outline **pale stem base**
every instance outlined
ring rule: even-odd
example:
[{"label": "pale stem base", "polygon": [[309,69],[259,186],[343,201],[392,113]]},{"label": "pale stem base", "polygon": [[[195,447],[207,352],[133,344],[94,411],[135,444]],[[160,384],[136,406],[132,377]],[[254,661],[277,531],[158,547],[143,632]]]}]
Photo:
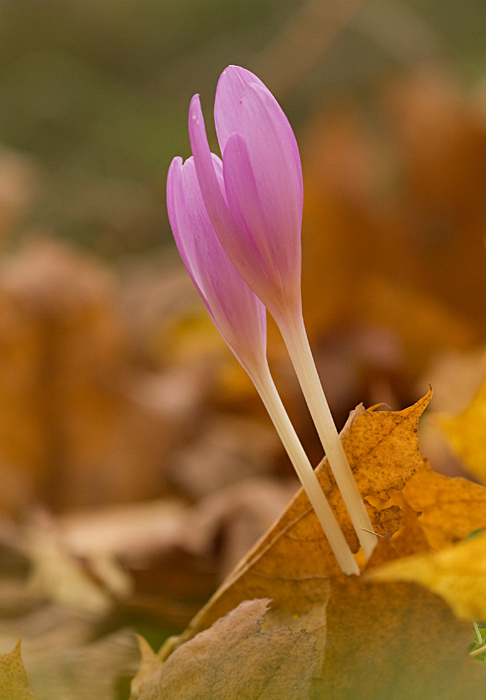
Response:
[{"label": "pale stem base", "polygon": [[376,536],[372,533],[373,528],[342,445],[328,405],[314,361],[301,314],[297,319],[295,313],[290,319],[286,318],[283,322],[277,321],[292,362],[303,393],[330,466],[350,516],[366,558],[370,557],[377,542]]},{"label": "pale stem base", "polygon": [[288,416],[269,372],[265,377],[260,374],[258,378],[251,376],[279,435],[326,536],[341,569],[346,574],[352,574],[359,575],[359,569],[347,542],[330,507],[325,495]]}]

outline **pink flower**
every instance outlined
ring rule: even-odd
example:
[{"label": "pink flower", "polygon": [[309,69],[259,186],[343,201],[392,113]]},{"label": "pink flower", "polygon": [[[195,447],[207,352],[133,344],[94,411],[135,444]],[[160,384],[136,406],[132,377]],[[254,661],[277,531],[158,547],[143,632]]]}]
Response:
[{"label": "pink flower", "polygon": [[304,327],[301,300],[301,228],[303,195],[302,172],[297,143],[289,122],[273,96],[257,77],[243,68],[231,66],[222,73],[218,84],[215,103],[215,124],[223,160],[210,153],[198,94],[192,98],[189,114],[189,132],[193,156],[183,163],[181,158],[174,159],[169,170],[167,186],[167,200],[170,223],[181,256],[217,328],[252,379],[264,402],[320,520],[343,570],[347,573],[357,573],[356,564],[285,411],[270,374],[266,358],[266,308],[279,326],[321,440],[366,556],[370,555],[375,544],[370,521],[352,474],[322,389]]},{"label": "pink flower", "polygon": [[303,195],[302,172],[297,143],[290,124],[274,97],[257,77],[243,68],[230,66],[222,74],[218,83],[215,104],[215,123],[222,156],[222,178],[218,175],[219,163],[210,153],[198,94],[192,98],[189,115],[189,132],[196,171],[205,207],[216,234],[238,271],[276,319],[288,318],[300,313],[301,301],[301,228]]},{"label": "pink flower", "polygon": [[[266,309],[240,276],[219,241],[206,212],[192,157],[184,163],[180,157],[173,160],[169,170],[167,184],[167,200],[169,219],[178,250],[189,273],[215,325],[237,358],[250,375],[260,375],[267,372],[266,349]],[[222,182],[221,162],[214,158],[214,172],[218,182]]]}]

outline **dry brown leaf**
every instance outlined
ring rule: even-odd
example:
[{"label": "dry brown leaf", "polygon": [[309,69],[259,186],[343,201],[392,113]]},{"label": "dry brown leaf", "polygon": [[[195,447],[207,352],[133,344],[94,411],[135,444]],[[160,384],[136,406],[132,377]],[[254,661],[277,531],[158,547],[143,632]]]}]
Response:
[{"label": "dry brown leaf", "polygon": [[162,665],[161,659],[152,649],[146,640],[137,634],[140,654],[140,665],[136,675],[131,682],[131,698],[139,698],[143,690],[143,684],[147,681],[151,683],[150,679],[159,671]]},{"label": "dry brown leaf", "polygon": [[204,499],[189,511],[175,541],[181,550],[201,556],[214,558],[214,552],[218,551],[217,569],[220,582],[229,574],[254,544],[274,523],[298,489],[298,480],[291,480],[286,483],[279,483],[276,479],[262,478],[253,478],[239,481],[231,486],[218,490],[211,496]]},{"label": "dry brown leaf", "polygon": [[71,606],[101,615],[109,610],[113,602],[107,591],[88,575],[79,561],[69,553],[64,550],[56,534],[43,530],[39,527],[37,531],[32,531],[26,547],[31,560],[31,572],[28,582],[27,587],[32,593],[62,606]]},{"label": "dry brown leaf", "polygon": [[407,377],[421,375],[437,352],[452,348],[464,349],[470,346],[474,336],[469,326],[462,317],[454,313],[443,303],[421,291],[415,286],[408,287],[400,283],[398,278],[387,279],[384,275],[369,275],[363,280],[359,295],[354,299],[355,315],[364,323],[393,328],[401,340],[406,366],[402,371]]},{"label": "dry brown leaf", "polygon": [[[398,515],[401,520],[401,526],[391,537],[388,533],[385,537],[380,538],[366,568],[368,569],[397,558],[430,550],[431,546],[420,523],[418,515],[410,506],[400,492],[391,490],[391,499],[384,505],[382,510],[378,511],[375,517],[375,531],[379,531],[376,525],[382,515],[391,514],[385,521],[386,523],[391,518],[395,519]],[[392,532],[388,526],[387,533]]]},{"label": "dry brown leaf", "polygon": [[[464,348],[483,336],[486,317],[484,251],[486,208],[481,192],[485,189],[486,123],[484,108],[462,98],[460,87],[449,82],[451,77],[422,71],[389,84],[375,122],[381,130],[373,132],[357,103],[339,104],[333,113],[317,113],[302,146],[305,180],[304,302],[308,301],[305,314],[313,337],[318,339],[344,321],[351,323],[379,323],[395,331],[405,350],[406,366],[401,368],[402,377],[408,387],[411,375],[424,372],[434,354],[447,348]],[[317,294],[322,303],[314,303]]]},{"label": "dry brown leaf", "polygon": [[333,581],[327,611],[327,637],[324,664],[321,677],[314,681],[311,700],[437,700],[460,700],[464,698],[482,697],[486,682],[486,669],[468,657],[468,647],[472,637],[470,625],[458,621],[445,603],[436,595],[417,585],[404,583],[368,583],[352,577],[345,580]]},{"label": "dry brown leaf", "polygon": [[267,630],[260,629],[269,601],[265,600],[244,601],[233,611],[179,649],[151,676],[140,683],[135,680],[130,700],[243,700],[304,700],[308,700],[313,670],[320,655],[315,648],[316,637],[304,631],[293,631],[287,627],[277,626]]},{"label": "dry brown leaf", "polygon": [[[33,494],[55,509],[126,501],[161,494],[167,489],[162,464],[169,448],[182,439],[182,418],[164,400],[164,389],[158,389],[157,377],[134,371],[130,361],[127,336],[117,298],[117,288],[111,273],[103,266],[69,247],[49,240],[36,240],[4,262],[0,274],[0,475],[10,488],[0,493],[0,509],[20,510]],[[159,399],[157,406],[146,397],[158,391]]]},{"label": "dry brown leaf", "polygon": [[414,511],[419,512],[419,523],[431,546],[435,549],[442,549],[465,538],[473,531],[479,528],[486,527],[486,487],[469,481],[460,477],[452,478],[435,473],[426,463],[424,469],[412,477],[405,486],[402,493]]},{"label": "dry brown leaf", "polygon": [[[245,601],[236,609],[178,649],[164,663],[152,652],[143,652],[144,663],[132,686],[131,700],[177,700],[254,699],[357,700],[428,700],[439,697],[443,700],[457,700],[476,696],[486,684],[486,669],[468,657],[468,647],[472,636],[470,624],[459,621],[441,598],[422,587],[410,583],[376,582],[351,577],[331,580],[329,601],[314,605],[309,612],[300,616],[269,610],[263,619],[266,601]],[[290,655],[282,659],[291,646]]]},{"label": "dry brown leaf", "polygon": [[[244,600],[271,596],[275,606],[290,614],[304,615],[313,605],[325,602],[329,594],[329,578],[334,575],[340,576],[340,571],[305,493],[301,489],[280,519],[264,538],[260,540],[196,617],[179,641],[181,643],[212,624]],[[400,489],[412,475],[423,467],[416,436],[418,420],[430,399],[430,393],[411,407],[399,412],[377,412],[358,407],[351,416],[342,435],[343,444],[362,495],[374,494],[374,503],[383,505],[387,502],[389,489]],[[357,551],[357,541],[339,492],[328,470],[327,461],[323,461],[317,469],[317,475],[342,528]],[[392,533],[402,526],[401,516],[397,513],[386,522]],[[171,651],[168,646],[162,656]]]},{"label": "dry brown leaf", "polygon": [[[484,549],[470,564],[466,555],[461,556],[458,568],[446,552],[403,558],[408,554],[430,550],[429,534],[436,524],[434,519],[424,526],[412,500],[415,493],[427,492],[427,480],[434,484],[445,482],[444,491],[459,494],[464,480],[435,476],[424,464],[418,450],[416,434],[418,420],[429,399],[430,394],[403,412],[375,412],[356,409],[341,437],[360,488],[372,505],[370,512],[374,528],[386,531],[366,569],[367,577],[346,577],[338,572],[303,493],[297,495],[280,520],[232,574],[175,645],[189,639],[171,655],[171,644],[161,650],[159,660],[167,659],[147,682],[145,695],[135,696],[134,700],[160,700],[165,697],[196,698],[214,690],[206,681],[215,677],[211,668],[195,680],[189,679],[191,667],[178,662],[184,651],[190,660],[193,643],[203,644],[207,634],[232,617],[226,611],[257,594],[271,596],[274,602],[263,627],[266,632],[275,623],[311,633],[315,640],[314,651],[318,654],[307,699],[314,700],[419,700],[456,700],[477,695],[486,684],[486,669],[467,656],[472,634],[471,626],[458,620],[448,605],[436,593],[453,597],[457,593],[453,608],[474,615],[486,611],[478,600],[483,597]],[[224,697],[244,697],[225,652],[225,639],[216,646],[218,660],[224,649],[219,674],[225,665],[229,675]],[[324,462],[316,472],[343,526],[344,512]],[[368,580],[373,576],[387,576],[387,567],[379,564],[390,561],[390,575],[408,579],[432,586],[434,593],[413,583]],[[159,683],[167,668],[175,685],[166,687]],[[291,675],[281,695],[287,700],[293,687]],[[186,677],[188,684],[180,695],[172,695]],[[466,489],[460,507],[467,510],[469,493]],[[439,554],[444,565],[436,577]],[[416,480],[407,498],[407,485]]]},{"label": "dry brown leaf", "polygon": [[172,483],[193,500],[198,500],[210,496],[238,482],[268,474],[269,470],[281,448],[277,435],[272,426],[255,419],[225,415],[221,413],[205,415],[201,433],[198,438],[187,443],[173,454],[167,473]]},{"label": "dry brown leaf", "polygon": [[[414,252],[418,286],[429,289],[452,309],[471,319],[476,319],[480,333],[484,334],[485,306],[484,229],[485,213],[484,191],[486,180],[484,165],[486,156],[486,122],[484,110],[472,100],[463,99],[460,86],[452,84],[449,76],[427,71],[406,78],[393,86],[391,105],[396,134],[399,138],[402,152],[403,181],[408,184],[403,201],[402,219],[409,232],[409,242]],[[395,262],[400,264],[400,255]]]},{"label": "dry brown leaf", "polygon": [[29,664],[29,675],[32,687],[35,691],[38,700],[58,700],[66,698],[70,700],[116,700],[120,697],[119,692],[120,679],[126,679],[126,684],[135,671],[137,655],[132,629],[120,629],[114,633],[84,644],[77,643],[69,648],[59,648],[57,654],[44,654],[43,663]]},{"label": "dry brown leaf", "polygon": [[[31,689],[37,700],[87,700],[115,700],[119,698],[116,688],[120,678],[131,676],[135,673],[139,659],[133,632],[130,628],[120,629],[111,634],[100,636],[106,618],[73,608],[44,603],[13,618],[4,618],[0,627],[0,644],[2,649],[11,648],[21,633],[22,639],[22,654],[28,674]],[[10,696],[5,696],[0,693],[1,700],[11,700]]]}]

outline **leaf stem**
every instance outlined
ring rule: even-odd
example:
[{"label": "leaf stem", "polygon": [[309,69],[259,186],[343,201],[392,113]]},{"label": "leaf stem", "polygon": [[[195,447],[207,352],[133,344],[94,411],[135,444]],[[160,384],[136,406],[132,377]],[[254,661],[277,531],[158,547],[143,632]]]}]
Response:
[{"label": "leaf stem", "polygon": [[347,542],[330,507],[326,497],[284,407],[267,366],[267,372],[260,371],[257,376],[251,376],[299,478],[326,536],[341,569],[347,575],[359,575],[359,569]]},{"label": "leaf stem", "polygon": [[331,468],[350,516],[366,558],[370,558],[377,541],[376,536],[372,534],[373,528],[342,445],[319,378],[308,340],[301,311],[291,314],[290,318],[276,319],[288,351],[303,393]]},{"label": "leaf stem", "polygon": [[483,639],[482,635],[479,629],[479,626],[475,620],[473,620],[473,625],[476,635],[478,643],[482,645],[484,640]]},{"label": "leaf stem", "polygon": [[486,644],[470,652],[469,651],[469,655],[472,657],[475,657],[481,654],[486,652]]}]

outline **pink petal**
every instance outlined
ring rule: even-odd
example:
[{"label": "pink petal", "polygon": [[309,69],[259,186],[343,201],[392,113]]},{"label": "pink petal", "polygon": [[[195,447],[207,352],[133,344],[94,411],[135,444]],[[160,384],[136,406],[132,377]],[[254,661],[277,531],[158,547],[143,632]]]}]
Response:
[{"label": "pink petal", "polygon": [[[269,212],[269,217],[279,216],[280,222],[287,221],[286,231],[292,230],[296,236],[300,238],[302,215],[302,172],[300,166],[296,169],[292,160],[288,140],[282,137],[282,129],[272,113],[272,96],[258,85],[250,85],[241,104],[244,127],[243,135],[248,151],[252,169],[261,198]],[[285,240],[284,231],[280,236]]]},{"label": "pink petal", "polygon": [[199,97],[195,95],[191,101],[189,112],[189,134],[199,185],[209,217],[214,227],[218,230],[227,230],[235,233],[235,225],[227,206],[225,198],[217,179],[214,160],[209,148]]},{"label": "pink petal", "polygon": [[[266,281],[260,277],[258,289],[254,287],[255,278],[253,274],[255,250],[251,250],[251,243],[246,232],[238,226],[232,214],[229,209],[221,173],[222,169],[221,161],[210,152],[199,98],[196,94],[191,101],[189,113],[189,131],[191,144],[198,181],[206,210],[212,225],[218,237],[231,260],[242,276],[258,295],[261,291],[262,286]],[[266,303],[269,293],[261,300]]]},{"label": "pink petal", "polygon": [[167,205],[169,220],[175,241],[180,255],[188,272],[200,295],[204,298],[204,294],[201,287],[202,282],[199,270],[199,263],[197,253],[195,247],[195,240],[188,220],[182,180],[183,164],[182,158],[176,156],[173,160],[169,168],[167,180]]},{"label": "pink petal", "polygon": [[[303,194],[302,171],[299,150],[292,128],[285,114],[272,94],[259,78],[246,69],[235,66],[229,66],[221,75],[217,87],[214,110],[216,129],[221,150],[223,153],[227,142],[232,133],[239,132],[245,137],[248,147],[252,151],[251,143],[253,139],[261,130],[265,132],[269,128],[274,131],[279,143],[279,149],[286,153],[289,168],[295,179],[295,183],[297,199],[302,202]],[[246,96],[251,88],[257,88],[261,100],[265,105],[265,112],[260,112],[255,120],[250,112],[245,108]],[[262,133],[260,140],[264,143],[265,161],[272,163],[272,148],[265,148],[266,133]]]},{"label": "pink petal", "polygon": [[225,252],[214,231],[204,206],[192,157],[183,164],[181,159],[174,159],[169,170],[167,189],[167,198],[169,218],[178,250],[217,328],[243,366],[250,375],[261,372],[262,366],[266,364],[265,354],[266,342],[266,309],[238,273]]},{"label": "pink petal", "polygon": [[232,133],[238,132],[243,133],[243,126],[241,120],[241,101],[249,84],[258,84],[266,89],[261,80],[251,72],[243,68],[236,66],[229,66],[224,70],[219,79],[216,91],[214,114],[216,130],[221,150],[223,152],[227,141]]},{"label": "pink petal", "polygon": [[[281,133],[267,109],[267,101],[272,108],[276,101],[263,86],[252,82],[247,85],[243,108],[240,112],[244,123],[252,125],[247,130],[250,141],[245,137],[246,151],[242,154],[240,140],[225,150],[224,155],[224,186],[217,174],[219,161],[210,153],[199,99],[197,95],[192,99],[189,114],[189,131],[197,175],[207,213],[217,235],[236,268],[273,315],[280,315],[284,305],[300,306],[300,281],[301,259],[300,237],[302,208],[298,173],[290,166],[288,155],[282,145]],[[246,164],[239,163],[236,149]],[[228,208],[228,197],[232,202]]]},{"label": "pink petal", "polygon": [[244,237],[248,254],[247,263],[243,271],[245,278],[273,315],[279,315],[284,306],[292,308],[300,301],[300,285],[301,261],[300,228],[289,228],[289,220],[281,215],[284,208],[279,201],[276,206],[271,206],[271,201],[263,199],[261,189],[256,182],[245,141],[240,134],[235,133],[228,139],[223,158],[223,169],[226,193],[229,207],[238,226]]}]

